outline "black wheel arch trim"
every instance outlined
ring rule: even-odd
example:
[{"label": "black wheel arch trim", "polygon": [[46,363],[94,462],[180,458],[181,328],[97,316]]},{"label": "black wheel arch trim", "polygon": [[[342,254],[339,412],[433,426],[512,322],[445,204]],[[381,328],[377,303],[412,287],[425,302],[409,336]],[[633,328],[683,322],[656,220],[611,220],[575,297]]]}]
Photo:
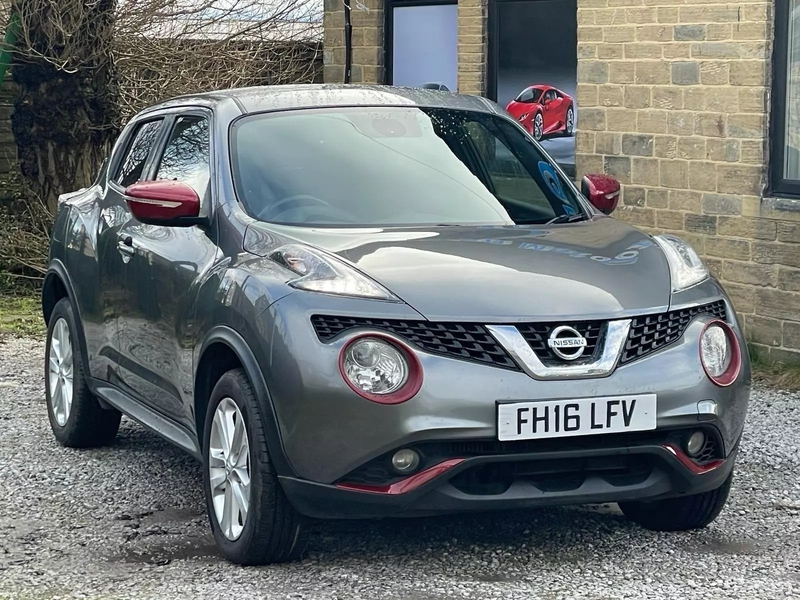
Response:
[{"label": "black wheel arch trim", "polygon": [[[262,417],[267,433],[267,444],[271,460],[278,475],[288,477],[296,477],[296,473],[285,453],[277,417],[267,383],[254,353],[242,335],[227,325],[218,325],[209,330],[204,339],[195,368],[194,380],[196,385],[198,374],[196,369],[209,346],[215,343],[222,343],[226,345],[235,353],[243,367],[253,387],[262,408]],[[198,432],[198,437],[203,436],[202,432]]]},{"label": "black wheel arch trim", "polygon": [[46,318],[44,303],[45,301],[45,295],[53,284],[53,279],[58,279],[63,286],[72,307],[77,333],[80,356],[88,376],[89,362],[88,351],[87,349],[83,324],[72,281],[68,273],[66,266],[58,259],[52,259],[49,265],[43,282],[41,295],[42,305],[42,314],[46,324],[49,325]]}]

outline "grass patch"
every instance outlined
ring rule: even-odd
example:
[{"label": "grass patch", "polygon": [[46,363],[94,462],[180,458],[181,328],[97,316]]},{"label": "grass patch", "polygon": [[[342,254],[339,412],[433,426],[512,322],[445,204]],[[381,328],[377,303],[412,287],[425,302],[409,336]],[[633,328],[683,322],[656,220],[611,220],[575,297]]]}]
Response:
[{"label": "grass patch", "polygon": [[749,348],[751,363],[753,380],[755,381],[775,388],[794,391],[800,391],[800,362],[792,364],[786,364],[769,359],[763,351],[751,344]]},{"label": "grass patch", "polygon": [[29,337],[43,337],[45,333],[45,327],[41,311],[40,297],[32,295],[21,296],[1,295],[0,300],[0,334],[8,334]]}]

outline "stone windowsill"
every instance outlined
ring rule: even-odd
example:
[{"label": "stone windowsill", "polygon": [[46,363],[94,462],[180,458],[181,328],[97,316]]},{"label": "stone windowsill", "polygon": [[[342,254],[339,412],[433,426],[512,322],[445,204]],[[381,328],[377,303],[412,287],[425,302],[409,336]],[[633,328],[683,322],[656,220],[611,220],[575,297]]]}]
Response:
[{"label": "stone windowsill", "polygon": [[800,199],[796,198],[766,197],[761,198],[761,216],[776,219],[788,219],[793,221],[800,220]]}]

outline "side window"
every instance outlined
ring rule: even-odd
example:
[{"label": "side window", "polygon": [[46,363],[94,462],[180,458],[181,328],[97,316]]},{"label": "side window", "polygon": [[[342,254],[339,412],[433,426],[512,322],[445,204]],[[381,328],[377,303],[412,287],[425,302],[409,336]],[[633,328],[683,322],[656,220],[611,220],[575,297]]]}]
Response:
[{"label": "side window", "polygon": [[203,202],[208,192],[210,173],[209,120],[200,116],[184,116],[177,119],[159,164],[156,174],[156,179],[164,179],[180,181],[189,185],[195,190]]},{"label": "side window", "polygon": [[163,120],[156,120],[141,124],[133,136],[133,140],[124,158],[114,179],[123,188],[139,181],[142,177],[147,158],[158,136]]}]

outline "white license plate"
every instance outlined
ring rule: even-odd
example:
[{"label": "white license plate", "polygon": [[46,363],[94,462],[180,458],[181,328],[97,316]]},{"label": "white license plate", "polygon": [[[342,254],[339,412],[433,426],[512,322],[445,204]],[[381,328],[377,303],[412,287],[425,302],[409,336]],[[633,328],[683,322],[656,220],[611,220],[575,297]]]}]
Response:
[{"label": "white license plate", "polygon": [[567,400],[504,403],[498,404],[498,440],[503,441],[537,439],[652,430],[656,428],[657,410],[657,398],[655,394],[607,397]]}]

